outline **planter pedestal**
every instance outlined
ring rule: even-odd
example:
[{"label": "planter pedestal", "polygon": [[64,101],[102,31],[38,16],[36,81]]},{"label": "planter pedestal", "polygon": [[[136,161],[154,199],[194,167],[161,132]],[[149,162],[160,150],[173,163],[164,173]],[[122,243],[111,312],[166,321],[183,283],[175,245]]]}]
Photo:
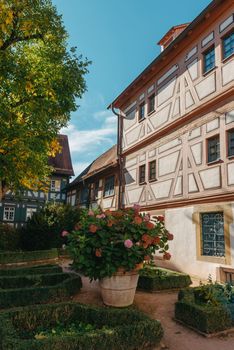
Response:
[{"label": "planter pedestal", "polygon": [[139,276],[138,271],[134,270],[135,271],[119,272],[115,273],[112,277],[107,277],[100,280],[100,286],[102,298],[105,305],[117,307],[126,307],[132,304],[134,299],[135,294],[138,280]]}]

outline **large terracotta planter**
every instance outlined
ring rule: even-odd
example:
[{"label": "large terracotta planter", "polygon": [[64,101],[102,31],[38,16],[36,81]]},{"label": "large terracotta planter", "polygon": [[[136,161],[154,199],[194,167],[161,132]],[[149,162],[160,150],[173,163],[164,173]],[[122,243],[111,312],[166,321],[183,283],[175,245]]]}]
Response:
[{"label": "large terracotta planter", "polygon": [[133,302],[136,290],[139,275],[137,270],[127,272],[123,271],[116,272],[112,277],[107,277],[100,280],[101,293],[104,304],[115,307],[125,307],[131,305]]}]

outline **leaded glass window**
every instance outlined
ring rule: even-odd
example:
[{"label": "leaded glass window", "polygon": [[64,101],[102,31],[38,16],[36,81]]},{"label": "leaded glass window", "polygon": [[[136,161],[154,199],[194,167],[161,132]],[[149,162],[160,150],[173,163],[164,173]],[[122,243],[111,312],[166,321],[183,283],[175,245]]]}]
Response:
[{"label": "leaded glass window", "polygon": [[223,212],[211,212],[207,213],[201,213],[201,223],[202,235],[201,239],[202,255],[209,256],[221,257],[225,257],[225,247],[224,224],[224,217]]},{"label": "leaded glass window", "polygon": [[208,163],[216,161],[220,159],[220,147],[219,136],[216,136],[209,139],[208,140]]},{"label": "leaded glass window", "polygon": [[215,49],[213,46],[212,48],[205,52],[204,55],[204,73],[208,72],[209,71],[215,67]]},{"label": "leaded glass window", "polygon": [[231,33],[223,39],[223,59],[224,59],[230,56],[234,53],[234,32]]}]

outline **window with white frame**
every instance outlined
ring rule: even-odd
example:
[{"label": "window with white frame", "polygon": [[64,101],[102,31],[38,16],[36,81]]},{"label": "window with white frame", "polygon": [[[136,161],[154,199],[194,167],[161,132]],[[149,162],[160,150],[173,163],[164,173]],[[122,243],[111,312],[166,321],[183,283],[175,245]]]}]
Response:
[{"label": "window with white frame", "polygon": [[15,213],[15,207],[7,206],[4,209],[4,211],[3,220],[10,221],[14,221]]},{"label": "window with white frame", "polygon": [[28,207],[26,210],[26,221],[32,217],[33,216],[33,212],[34,214],[37,210],[37,208],[33,207]]}]

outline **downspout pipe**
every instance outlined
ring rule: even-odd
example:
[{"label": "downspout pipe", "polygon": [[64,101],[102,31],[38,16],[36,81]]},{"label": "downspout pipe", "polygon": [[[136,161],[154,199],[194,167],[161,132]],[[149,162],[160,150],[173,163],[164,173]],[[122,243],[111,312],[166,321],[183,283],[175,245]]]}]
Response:
[{"label": "downspout pipe", "polygon": [[114,115],[116,115],[118,118],[117,129],[117,154],[119,166],[119,182],[118,201],[118,209],[121,209],[122,207],[123,197],[122,199],[123,193],[123,166],[122,147],[123,125],[123,121],[124,117],[122,113],[120,113],[116,112],[113,106],[114,105],[111,105],[111,109]]}]

